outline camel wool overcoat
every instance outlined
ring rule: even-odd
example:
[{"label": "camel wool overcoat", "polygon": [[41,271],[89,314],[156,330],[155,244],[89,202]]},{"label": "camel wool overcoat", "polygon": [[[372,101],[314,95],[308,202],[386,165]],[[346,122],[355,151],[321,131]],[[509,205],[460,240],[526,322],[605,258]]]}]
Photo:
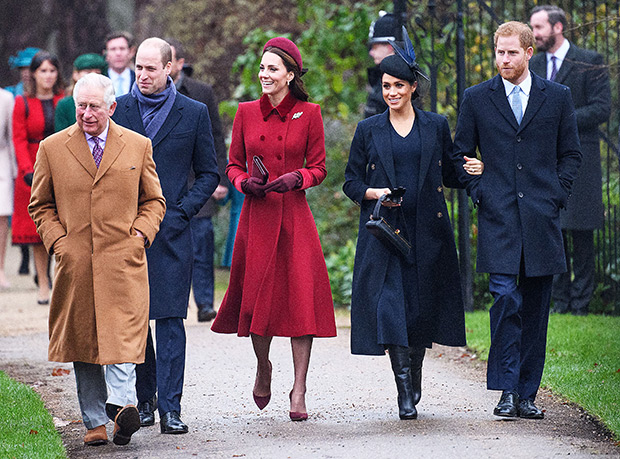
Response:
[{"label": "camel wool overcoat", "polygon": [[83,131],[76,124],[45,139],[40,145],[35,165],[31,200],[29,210],[46,249],[55,256],[56,266],[49,318],[49,360],[61,362],[77,361],[97,364],[140,363],[144,361],[149,309],[149,288],[144,239],[137,236],[136,229],[146,238],[146,247],[152,243],[165,213],[165,202],[153,160],[151,143],[149,139],[117,125],[111,119],[100,168],[96,167]]}]

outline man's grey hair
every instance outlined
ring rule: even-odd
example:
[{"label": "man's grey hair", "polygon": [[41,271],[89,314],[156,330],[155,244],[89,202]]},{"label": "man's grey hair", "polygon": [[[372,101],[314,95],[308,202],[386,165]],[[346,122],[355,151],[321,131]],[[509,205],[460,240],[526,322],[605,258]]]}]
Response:
[{"label": "man's grey hair", "polygon": [[103,89],[104,93],[103,96],[103,100],[108,110],[116,100],[115,93],[112,81],[106,76],[95,73],[89,73],[78,80],[74,87],[73,92],[74,103],[77,107],[77,100],[80,90],[84,87]]}]

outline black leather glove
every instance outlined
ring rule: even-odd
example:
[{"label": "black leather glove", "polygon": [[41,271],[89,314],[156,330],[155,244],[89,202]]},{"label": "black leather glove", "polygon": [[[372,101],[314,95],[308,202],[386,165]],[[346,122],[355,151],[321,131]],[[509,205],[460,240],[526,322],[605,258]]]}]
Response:
[{"label": "black leather glove", "polygon": [[33,173],[28,173],[23,176],[23,178],[25,183],[30,187],[32,186],[33,180]]}]

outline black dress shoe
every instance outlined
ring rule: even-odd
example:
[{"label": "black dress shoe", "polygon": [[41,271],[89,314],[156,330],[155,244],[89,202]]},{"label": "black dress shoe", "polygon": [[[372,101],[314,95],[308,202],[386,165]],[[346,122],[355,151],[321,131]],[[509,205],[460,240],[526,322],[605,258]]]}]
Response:
[{"label": "black dress shoe", "polygon": [[494,415],[504,417],[518,417],[518,408],[519,398],[517,392],[508,391],[504,391],[497,406],[495,408],[493,412]]},{"label": "black dress shoe", "polygon": [[188,432],[188,426],[181,421],[179,413],[175,411],[170,411],[161,416],[160,422],[161,430],[161,434],[184,434]]},{"label": "black dress shoe", "polygon": [[138,409],[140,417],[141,425],[143,427],[153,426],[155,422],[155,412],[157,408],[157,400],[154,396],[153,399],[143,402],[138,403]]},{"label": "black dress shoe", "polygon": [[544,413],[538,408],[535,405],[532,400],[520,400],[518,408],[518,413],[519,417],[529,419],[544,419]]},{"label": "black dress shoe", "polygon": [[113,443],[117,445],[125,445],[129,443],[133,434],[140,429],[140,417],[137,408],[133,405],[127,405],[121,408],[114,420]]},{"label": "black dress shoe", "polygon": [[199,309],[198,312],[198,322],[208,322],[212,320],[216,317],[216,311],[212,308],[206,308],[204,309]]}]

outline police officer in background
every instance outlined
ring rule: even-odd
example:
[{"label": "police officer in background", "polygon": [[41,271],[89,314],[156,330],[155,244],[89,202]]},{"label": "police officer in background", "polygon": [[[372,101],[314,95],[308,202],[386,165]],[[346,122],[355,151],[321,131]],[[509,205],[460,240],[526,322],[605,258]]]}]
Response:
[{"label": "police officer in background", "polygon": [[401,35],[398,24],[397,18],[394,14],[381,11],[378,19],[371,24],[369,31],[369,40],[368,44],[370,57],[374,60],[375,66],[368,69],[368,81],[369,85],[367,89],[369,93],[364,110],[364,118],[379,114],[388,109],[383,99],[381,81],[381,77],[382,73],[379,68],[381,61],[388,56],[394,54],[394,50],[388,41],[388,39],[396,41],[400,44]]}]

